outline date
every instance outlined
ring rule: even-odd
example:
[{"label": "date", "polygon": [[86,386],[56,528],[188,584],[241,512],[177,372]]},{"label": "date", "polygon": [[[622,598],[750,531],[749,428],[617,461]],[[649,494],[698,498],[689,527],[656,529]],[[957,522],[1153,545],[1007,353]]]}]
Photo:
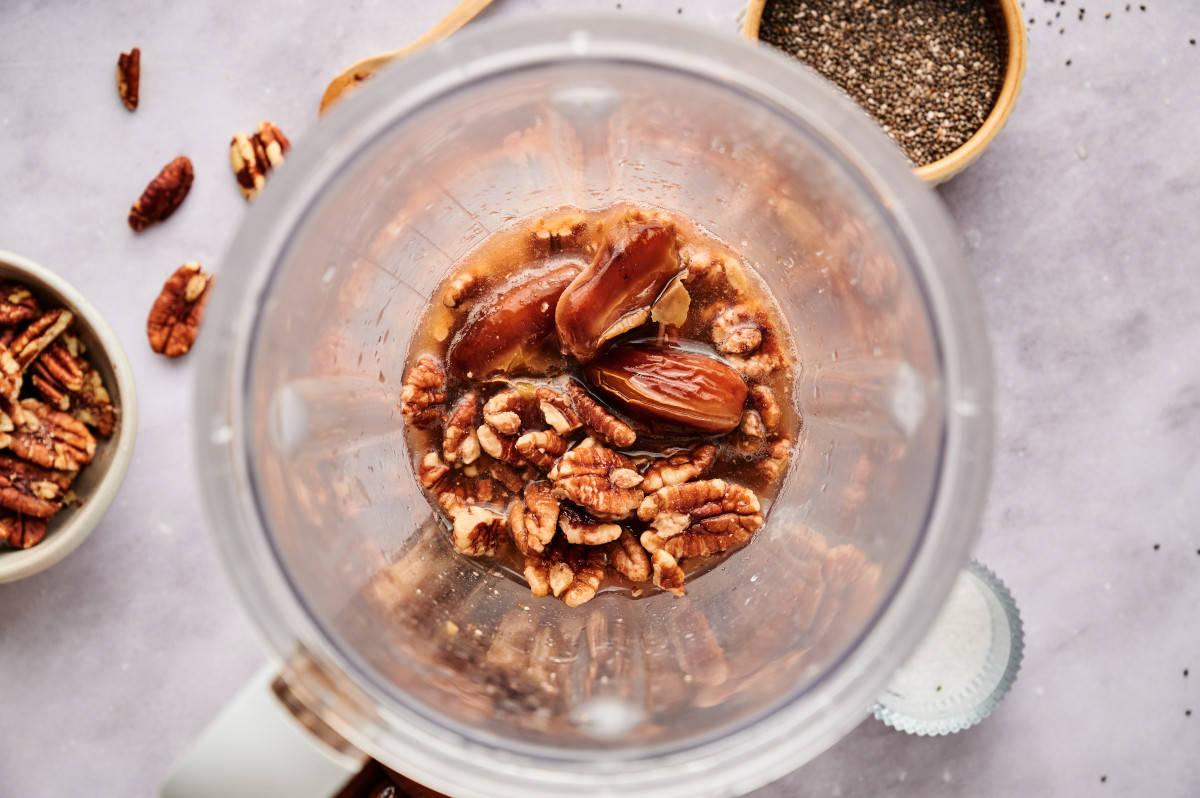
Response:
[{"label": "date", "polygon": [[739,426],[748,389],[739,373],[718,359],[686,350],[648,345],[627,345],[613,348],[586,366],[585,371],[588,381],[619,408],[636,419],[666,427],[715,434],[730,432]]},{"label": "date", "polygon": [[509,375],[534,374],[541,372],[537,355],[555,332],[555,310],[565,289],[580,272],[580,265],[570,264],[521,282],[501,294],[493,302],[483,303],[474,310],[469,321],[450,347],[448,361],[457,374],[470,379],[483,379],[498,373]]}]

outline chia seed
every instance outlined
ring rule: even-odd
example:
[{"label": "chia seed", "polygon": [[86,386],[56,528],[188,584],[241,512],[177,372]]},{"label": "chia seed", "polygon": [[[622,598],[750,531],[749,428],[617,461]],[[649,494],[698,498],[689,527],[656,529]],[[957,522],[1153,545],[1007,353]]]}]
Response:
[{"label": "chia seed", "polygon": [[981,0],[766,0],[759,33],[760,39],[786,52],[817,70],[868,112],[917,167],[942,159],[966,142],[982,124],[993,107],[1003,79],[1005,65],[1000,39]]}]

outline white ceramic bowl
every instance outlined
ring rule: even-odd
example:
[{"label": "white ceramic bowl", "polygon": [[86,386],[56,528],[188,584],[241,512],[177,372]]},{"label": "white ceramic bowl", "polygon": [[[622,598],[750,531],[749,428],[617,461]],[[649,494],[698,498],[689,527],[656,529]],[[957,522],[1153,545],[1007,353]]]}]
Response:
[{"label": "white ceramic bowl", "polygon": [[65,280],[43,267],[19,255],[0,250],[0,280],[20,282],[29,288],[46,307],[65,307],[75,315],[74,328],[86,346],[88,359],[100,373],[118,411],[117,423],[112,436],[107,439],[98,437],[94,460],[82,470],[72,487],[82,504],[66,507],[50,519],[46,537],[30,549],[16,549],[0,546],[0,583],[18,580],[41,571],[60,561],[84,541],[103,517],[116,495],[131,461],[137,429],[137,403],[132,371],[125,353],[116,336],[93,305]]}]

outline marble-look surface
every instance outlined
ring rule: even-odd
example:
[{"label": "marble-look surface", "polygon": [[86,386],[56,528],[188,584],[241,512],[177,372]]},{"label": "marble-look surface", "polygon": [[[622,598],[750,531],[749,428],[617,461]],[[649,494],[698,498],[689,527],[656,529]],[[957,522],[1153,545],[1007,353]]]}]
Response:
[{"label": "marble-look surface", "polygon": [[[978,555],[1007,580],[1023,609],[1028,637],[1025,664],[1015,690],[991,719],[968,733],[934,740],[905,737],[869,720],[829,752],[757,796],[1200,795],[1200,313],[1196,247],[1200,232],[1200,46],[1200,3],[1151,1],[1145,13],[1115,0],[1089,0],[1083,22],[1075,8],[1027,0],[1033,24],[1028,75],[1016,115],[983,160],[940,191],[963,229],[982,290],[995,349],[998,425],[995,478]],[[451,6],[451,0],[418,3],[372,0],[338,4],[285,2],[7,2],[0,6],[0,244],[57,270],[87,294],[110,321],[130,352],[141,397],[139,441],[129,478],[105,522],[77,552],[50,571],[0,590],[0,796],[151,795],[174,759],[265,657],[219,567],[202,521],[191,457],[189,421],[194,365],[153,356],[144,341],[145,313],[167,272],[188,259],[216,265],[245,210],[226,163],[229,136],[269,117],[297,140],[311,124],[325,82],[350,61],[413,39]],[[530,14],[556,7],[644,10],[733,32],[739,0],[558,0],[500,0],[487,16]],[[198,176],[190,197],[169,223],[134,237],[123,222],[128,206],[157,168],[180,152],[192,156]],[[112,82],[116,52],[136,44],[143,49],[142,105],[134,115],[120,107]]]}]

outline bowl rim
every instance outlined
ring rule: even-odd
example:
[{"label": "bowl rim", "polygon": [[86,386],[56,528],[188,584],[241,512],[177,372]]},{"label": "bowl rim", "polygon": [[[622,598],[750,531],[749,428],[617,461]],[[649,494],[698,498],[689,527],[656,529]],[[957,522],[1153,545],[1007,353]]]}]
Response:
[{"label": "bowl rim", "polygon": [[[912,169],[918,178],[931,185],[937,185],[948,180],[976,161],[1005,125],[1013,110],[1022,85],[1027,59],[1027,44],[1022,14],[1018,0],[996,0],[1003,17],[1007,42],[1006,66],[1004,78],[994,104],[981,126],[960,146],[940,159]],[[762,16],[767,0],[749,0],[745,9],[741,30],[742,37],[752,43],[758,43]]]},{"label": "bowl rim", "polygon": [[87,502],[70,510],[71,516],[57,529],[36,545],[27,549],[0,550],[0,583],[16,581],[40,572],[56,564],[77,548],[92,532],[110,507],[124,479],[131,461],[137,432],[137,401],[132,368],[117,336],[96,308],[70,283],[49,269],[17,253],[0,249],[0,263],[21,273],[21,279],[36,290],[43,288],[62,297],[68,309],[85,320],[94,332],[103,356],[111,363],[121,402],[120,424],[116,436],[110,443],[114,450],[112,461]]}]

